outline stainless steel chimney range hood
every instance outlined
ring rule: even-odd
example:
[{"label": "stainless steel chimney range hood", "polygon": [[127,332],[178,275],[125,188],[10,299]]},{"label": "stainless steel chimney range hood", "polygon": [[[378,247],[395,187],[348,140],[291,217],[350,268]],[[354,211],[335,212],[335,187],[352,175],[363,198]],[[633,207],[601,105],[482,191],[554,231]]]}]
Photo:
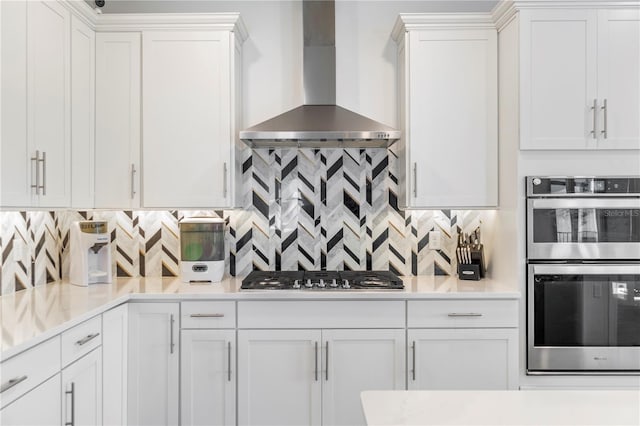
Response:
[{"label": "stainless steel chimney range hood", "polygon": [[244,130],[240,132],[240,139],[253,148],[307,147],[314,148],[357,147],[366,148],[382,148],[387,147],[400,138],[400,131],[336,105],[335,34],[335,6],[333,1],[303,0],[303,21],[304,43],[303,59],[304,65],[303,75],[305,104]]}]

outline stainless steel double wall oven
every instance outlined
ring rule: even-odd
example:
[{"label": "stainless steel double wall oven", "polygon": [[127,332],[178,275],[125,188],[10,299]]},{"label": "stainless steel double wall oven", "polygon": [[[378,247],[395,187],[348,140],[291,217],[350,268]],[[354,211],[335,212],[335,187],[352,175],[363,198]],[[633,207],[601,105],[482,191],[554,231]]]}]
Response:
[{"label": "stainless steel double wall oven", "polygon": [[640,177],[528,177],[526,181],[527,189],[527,253],[528,263],[527,286],[527,370],[529,374],[583,373],[590,374],[640,374]]}]

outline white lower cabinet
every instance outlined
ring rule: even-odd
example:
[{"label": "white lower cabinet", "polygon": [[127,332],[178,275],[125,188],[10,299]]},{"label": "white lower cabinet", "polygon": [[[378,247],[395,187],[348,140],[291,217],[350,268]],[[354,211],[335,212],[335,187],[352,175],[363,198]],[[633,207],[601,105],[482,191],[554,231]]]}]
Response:
[{"label": "white lower cabinet", "polygon": [[4,425],[19,426],[49,426],[60,425],[61,419],[61,406],[60,401],[61,383],[60,374],[57,374],[33,389],[4,408],[0,412],[0,424]]},{"label": "white lower cabinet", "polygon": [[179,405],[179,303],[129,303],[129,325],[128,394],[128,425],[175,425],[179,423],[178,409]]},{"label": "white lower cabinet", "polygon": [[75,426],[96,425],[102,425],[102,348],[99,347],[62,370],[62,416],[63,424]]},{"label": "white lower cabinet", "polygon": [[383,390],[404,389],[404,330],[238,330],[238,417],[238,424],[246,425],[364,425],[365,421],[360,404],[360,392],[364,390]]},{"label": "white lower cabinet", "polygon": [[181,424],[210,426],[219,425],[235,425],[236,402],[236,376],[235,361],[236,357],[235,330],[181,330]]},{"label": "white lower cabinet", "polygon": [[127,380],[128,334],[128,305],[124,304],[105,312],[102,316],[103,335],[102,339],[103,361],[103,425],[108,426],[127,426],[127,401],[128,397]]}]

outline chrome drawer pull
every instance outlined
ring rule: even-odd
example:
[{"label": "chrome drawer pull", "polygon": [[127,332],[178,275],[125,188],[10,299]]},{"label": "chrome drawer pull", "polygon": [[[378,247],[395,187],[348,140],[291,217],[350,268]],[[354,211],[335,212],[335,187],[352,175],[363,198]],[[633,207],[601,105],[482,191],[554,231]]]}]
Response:
[{"label": "chrome drawer pull", "polygon": [[193,318],[221,318],[225,316],[226,315],[218,313],[206,314],[202,314],[196,313],[198,314],[191,314],[190,317]]},{"label": "chrome drawer pull", "polygon": [[480,317],[484,315],[481,313],[448,313],[448,316],[451,317]]},{"label": "chrome drawer pull", "polygon": [[231,373],[232,375],[231,368],[231,343],[229,340],[228,345],[228,380],[230,383],[231,379]]},{"label": "chrome drawer pull", "polygon": [[25,375],[14,379],[12,379],[7,382],[0,387],[0,393],[4,392],[12,388],[22,382],[26,380],[29,376]]},{"label": "chrome drawer pull", "polygon": [[75,383],[71,381],[71,390],[69,391],[65,391],[65,396],[70,394],[71,398],[71,421],[69,422],[65,422],[64,426],[75,426]]},{"label": "chrome drawer pull", "polygon": [[77,345],[81,346],[100,335],[100,333],[95,333],[93,334],[87,335],[87,336],[77,341],[76,342]]}]

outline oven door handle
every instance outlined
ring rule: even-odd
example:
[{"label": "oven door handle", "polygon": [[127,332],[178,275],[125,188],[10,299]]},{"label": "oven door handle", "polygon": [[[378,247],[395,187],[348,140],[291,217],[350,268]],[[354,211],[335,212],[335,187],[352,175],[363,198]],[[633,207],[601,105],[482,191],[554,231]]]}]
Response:
[{"label": "oven door handle", "polygon": [[560,265],[556,264],[552,265],[540,264],[536,264],[532,265],[529,265],[530,273],[534,275],[548,274],[551,275],[561,275],[565,274],[570,275],[590,275],[611,274],[640,275],[640,264],[570,264]]},{"label": "oven door handle", "polygon": [[640,209],[640,198],[626,198],[622,199],[604,198],[583,198],[577,199],[530,199],[529,204],[530,208],[537,209],[551,209],[556,208],[579,209],[599,208],[610,209]]}]

